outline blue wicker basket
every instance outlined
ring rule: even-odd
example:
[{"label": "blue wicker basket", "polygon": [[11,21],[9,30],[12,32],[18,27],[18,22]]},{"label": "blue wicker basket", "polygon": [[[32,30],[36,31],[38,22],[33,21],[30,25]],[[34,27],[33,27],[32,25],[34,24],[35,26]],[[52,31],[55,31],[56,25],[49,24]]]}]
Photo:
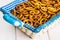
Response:
[{"label": "blue wicker basket", "polygon": [[[21,28],[23,26],[27,28],[33,32],[36,33],[40,32],[40,31],[53,22],[60,17],[60,13],[59,13],[54,17],[50,19],[50,20],[45,23],[41,25],[36,28],[35,28],[32,26],[28,24],[24,23],[20,20],[10,13],[10,10],[14,9],[17,4],[27,1],[25,0],[16,0],[2,7],[1,10],[3,12],[4,16],[2,17],[9,23],[13,25],[18,27],[16,28]],[[16,24],[17,24],[18,25],[16,25]]]}]

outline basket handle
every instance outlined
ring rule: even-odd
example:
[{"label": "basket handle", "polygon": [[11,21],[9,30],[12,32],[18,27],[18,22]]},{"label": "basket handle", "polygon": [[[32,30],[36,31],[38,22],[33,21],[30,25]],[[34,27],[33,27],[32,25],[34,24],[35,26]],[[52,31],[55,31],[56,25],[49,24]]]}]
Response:
[{"label": "basket handle", "polygon": [[19,28],[20,28],[24,25],[23,24],[20,20],[20,23],[19,21],[14,19],[10,16],[8,15],[10,14],[4,14],[3,18],[9,23]]}]

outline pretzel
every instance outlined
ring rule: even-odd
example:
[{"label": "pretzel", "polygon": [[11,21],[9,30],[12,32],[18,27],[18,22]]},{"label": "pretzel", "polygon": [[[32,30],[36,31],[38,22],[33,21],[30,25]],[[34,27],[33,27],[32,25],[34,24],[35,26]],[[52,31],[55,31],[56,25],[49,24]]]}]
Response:
[{"label": "pretzel", "polygon": [[47,8],[45,7],[41,7],[41,8],[43,11],[47,11]]},{"label": "pretzel", "polygon": [[57,8],[50,7],[48,7],[48,10],[54,12],[58,11],[55,9]]},{"label": "pretzel", "polygon": [[15,10],[11,10],[11,14],[12,12],[15,17],[16,15],[16,10],[14,9]]}]

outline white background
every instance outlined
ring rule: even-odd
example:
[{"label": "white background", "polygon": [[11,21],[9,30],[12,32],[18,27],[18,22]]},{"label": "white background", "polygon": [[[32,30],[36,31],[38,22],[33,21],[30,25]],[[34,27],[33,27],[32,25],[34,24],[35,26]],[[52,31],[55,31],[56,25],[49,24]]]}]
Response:
[{"label": "white background", "polygon": [[[42,36],[38,39],[39,38],[31,39],[19,30],[18,31],[17,27],[15,31],[15,27],[6,22],[3,18],[3,14],[4,13],[0,12],[0,40],[50,40],[48,39],[53,40],[60,40],[60,20],[59,22],[60,18],[55,24],[56,25],[51,26],[53,27],[48,30],[49,32],[49,38],[46,31],[43,35],[44,36]],[[0,7],[1,7],[13,1],[14,0],[0,0]],[[53,22],[53,24],[54,24],[54,23]],[[15,34],[16,34],[16,35],[15,36]]]}]

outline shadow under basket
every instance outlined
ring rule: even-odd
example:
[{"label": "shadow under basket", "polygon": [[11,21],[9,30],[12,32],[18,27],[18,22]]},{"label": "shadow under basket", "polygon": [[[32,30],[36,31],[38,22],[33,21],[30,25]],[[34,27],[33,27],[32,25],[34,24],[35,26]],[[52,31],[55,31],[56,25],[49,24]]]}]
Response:
[{"label": "shadow under basket", "polygon": [[59,13],[54,17],[50,19],[50,20],[45,23],[41,25],[36,28],[35,28],[32,26],[28,24],[24,23],[16,17],[13,15],[12,14],[11,12],[10,14],[10,10],[14,9],[15,8],[17,4],[19,4],[23,2],[26,2],[26,0],[16,0],[2,7],[1,10],[3,12],[4,16],[3,17],[6,21],[14,26],[15,26],[20,29],[26,34],[32,38],[36,36],[37,35],[43,34],[40,32],[49,26],[49,25],[60,17],[60,13]]}]

